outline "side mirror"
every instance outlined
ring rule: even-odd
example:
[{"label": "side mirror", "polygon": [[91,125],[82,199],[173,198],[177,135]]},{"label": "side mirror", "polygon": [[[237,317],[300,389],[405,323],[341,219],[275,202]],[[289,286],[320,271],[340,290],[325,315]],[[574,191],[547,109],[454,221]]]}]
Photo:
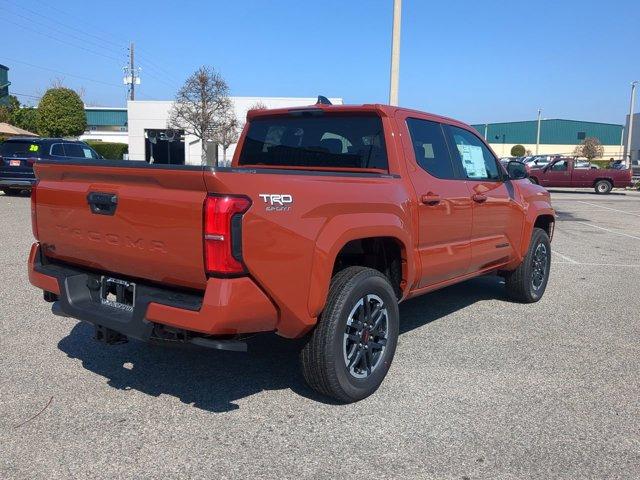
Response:
[{"label": "side mirror", "polygon": [[526,167],[523,163],[516,161],[509,161],[507,165],[507,172],[511,180],[515,180],[524,179],[529,176]]}]

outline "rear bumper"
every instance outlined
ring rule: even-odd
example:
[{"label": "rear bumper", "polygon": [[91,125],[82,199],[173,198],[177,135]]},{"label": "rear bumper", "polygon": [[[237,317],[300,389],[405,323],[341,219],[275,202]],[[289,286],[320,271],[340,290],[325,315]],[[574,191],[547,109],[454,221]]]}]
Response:
[{"label": "rear bumper", "polygon": [[0,188],[31,188],[35,182],[35,178],[31,179],[27,179],[21,178],[22,179],[6,178],[0,178]]},{"label": "rear bumper", "polygon": [[29,258],[29,281],[35,286],[58,296],[53,312],[59,315],[71,317],[111,329],[130,337],[145,341],[154,339],[157,324],[182,331],[187,338],[202,338],[211,335],[229,336],[275,330],[278,317],[276,309],[268,298],[249,277],[229,279],[209,279],[204,294],[171,289],[136,281],[136,295],[133,311],[129,312],[101,304],[96,282],[103,274],[65,264],[51,263],[42,255],[39,243],[33,243]]}]

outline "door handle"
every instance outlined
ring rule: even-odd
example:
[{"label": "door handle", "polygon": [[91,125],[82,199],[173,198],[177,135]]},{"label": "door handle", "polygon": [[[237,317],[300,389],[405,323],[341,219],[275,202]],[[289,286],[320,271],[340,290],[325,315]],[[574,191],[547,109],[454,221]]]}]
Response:
[{"label": "door handle", "polygon": [[486,202],[488,197],[482,194],[477,194],[477,193],[472,196],[472,200],[478,203],[482,203]]},{"label": "door handle", "polygon": [[421,198],[421,202],[426,205],[433,206],[437,205],[439,204],[441,200],[439,195],[435,194],[434,194],[430,192],[430,193],[422,195]]}]

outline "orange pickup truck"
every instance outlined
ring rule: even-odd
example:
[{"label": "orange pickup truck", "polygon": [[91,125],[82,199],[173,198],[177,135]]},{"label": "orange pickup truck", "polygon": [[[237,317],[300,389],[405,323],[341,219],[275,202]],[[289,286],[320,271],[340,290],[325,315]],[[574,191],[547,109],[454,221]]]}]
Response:
[{"label": "orange pickup truck", "polygon": [[360,400],[378,389],[391,364],[399,337],[399,302],[476,276],[496,272],[505,278],[506,292],[518,302],[536,302],[544,293],[550,273],[550,246],[555,216],[546,189],[529,181],[523,165],[513,161],[504,170],[491,150],[470,126],[451,119],[402,108],[381,105],[341,106],[318,104],[303,108],[250,111],[230,168],[155,165],[132,161],[39,161],[35,166],[37,182],[32,195],[33,244],[29,258],[30,282],[42,290],[54,313],[94,323],[97,339],[110,343],[132,339],[191,343],[218,349],[246,350],[245,337],[258,332],[274,332],[286,338],[305,338],[300,357],[303,375],[313,389],[344,402]]}]

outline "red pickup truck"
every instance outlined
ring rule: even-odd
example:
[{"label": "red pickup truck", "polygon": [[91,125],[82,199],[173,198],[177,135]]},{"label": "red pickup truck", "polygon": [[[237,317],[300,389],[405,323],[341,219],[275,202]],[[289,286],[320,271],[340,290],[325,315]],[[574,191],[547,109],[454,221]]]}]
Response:
[{"label": "red pickup truck", "polygon": [[493,152],[470,126],[454,120],[407,109],[380,105],[338,106],[320,104],[304,108],[250,111],[230,168],[154,165],[140,162],[84,161],[41,161],[34,166],[38,181],[32,196],[33,243],[29,259],[29,281],[42,290],[54,313],[94,323],[97,339],[110,343],[125,341],[129,337],[147,341],[187,342],[219,349],[246,350],[245,337],[256,332],[274,332],[286,338],[305,338],[300,357],[304,377],[315,390],[344,402],[360,400],[378,389],[389,368],[395,352],[399,330],[398,302],[483,274],[495,272],[505,277],[507,294],[519,302],[536,302],[544,293],[550,273],[550,244],[555,216],[546,189],[529,182],[523,165],[513,161],[503,170]]},{"label": "red pickup truck", "polygon": [[571,158],[558,158],[541,168],[530,168],[529,173],[531,181],[545,187],[581,187],[594,188],[596,193],[601,194],[609,194],[613,187],[622,188],[633,186],[631,169],[606,169],[592,168],[587,164],[583,166],[578,166],[575,159]]}]

